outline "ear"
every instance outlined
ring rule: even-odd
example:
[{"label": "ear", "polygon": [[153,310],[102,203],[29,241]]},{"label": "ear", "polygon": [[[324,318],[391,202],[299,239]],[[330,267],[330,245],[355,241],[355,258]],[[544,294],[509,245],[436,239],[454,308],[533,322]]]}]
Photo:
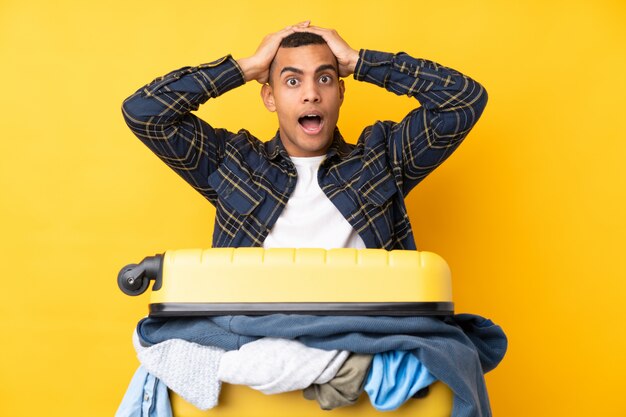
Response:
[{"label": "ear", "polygon": [[276,107],[273,94],[273,90],[271,86],[268,84],[264,84],[261,89],[261,96],[263,100],[265,106],[270,112],[274,112],[276,111]]},{"label": "ear", "polygon": [[343,102],[345,90],[345,86],[344,81],[345,80],[341,79],[339,81],[339,97],[342,104]]}]

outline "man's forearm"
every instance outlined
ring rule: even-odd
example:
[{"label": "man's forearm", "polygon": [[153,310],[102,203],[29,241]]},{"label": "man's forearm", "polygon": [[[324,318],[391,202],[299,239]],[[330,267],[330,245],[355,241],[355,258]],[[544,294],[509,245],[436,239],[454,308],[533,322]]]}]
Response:
[{"label": "man's forearm", "polygon": [[130,128],[137,134],[141,134],[152,125],[160,125],[164,127],[173,124],[178,120],[193,111],[210,98],[214,98],[228,91],[241,85],[245,82],[240,68],[232,57],[227,56],[215,61],[195,67],[185,67],[158,78],[140,89],[123,102],[123,114]]},{"label": "man's forearm", "polygon": [[244,80],[240,69],[231,57],[227,56],[217,61],[195,67],[185,67],[158,78],[140,89],[124,101],[122,108],[125,121],[136,136],[165,163],[180,175],[210,201],[214,200],[214,194],[207,183],[210,173],[217,169],[224,144],[231,134],[223,129],[216,129],[196,116],[192,112],[209,99],[220,95],[231,89],[243,84]]},{"label": "man's forearm", "polygon": [[253,58],[250,57],[246,58],[241,58],[236,60],[237,63],[241,70],[244,77],[245,83],[253,80],[259,79],[264,70],[265,69],[256,64]]},{"label": "man's forearm", "polygon": [[445,127],[446,134],[459,132],[468,130],[475,124],[486,105],[487,99],[487,94],[483,86],[469,77],[455,70],[425,59],[414,58],[404,53],[395,54],[368,50],[360,50],[360,58],[354,74],[355,79],[372,83],[398,95],[405,95],[416,98],[427,112],[448,113],[445,122],[454,119],[455,123]]},{"label": "man's forearm", "polygon": [[373,51],[361,50],[354,77],[358,80],[370,82],[398,95],[405,95],[416,98],[422,105],[410,112],[398,123],[387,122],[390,135],[387,139],[389,156],[397,168],[396,177],[405,195],[425,177],[448,158],[461,143],[482,114],[487,102],[487,94],[482,85],[457,71],[427,60],[414,58],[402,53],[395,54]]}]

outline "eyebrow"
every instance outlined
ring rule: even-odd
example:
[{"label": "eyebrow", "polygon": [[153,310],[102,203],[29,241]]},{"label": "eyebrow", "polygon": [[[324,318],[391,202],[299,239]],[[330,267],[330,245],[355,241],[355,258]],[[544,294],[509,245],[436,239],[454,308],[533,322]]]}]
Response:
[{"label": "eyebrow", "polygon": [[[315,74],[326,70],[332,70],[336,73],[338,72],[336,68],[336,67],[331,64],[325,64],[320,66],[315,70]],[[293,72],[302,75],[304,74],[303,70],[294,67],[286,66],[288,67],[284,67],[280,72],[280,76],[281,75],[285,72]]]}]

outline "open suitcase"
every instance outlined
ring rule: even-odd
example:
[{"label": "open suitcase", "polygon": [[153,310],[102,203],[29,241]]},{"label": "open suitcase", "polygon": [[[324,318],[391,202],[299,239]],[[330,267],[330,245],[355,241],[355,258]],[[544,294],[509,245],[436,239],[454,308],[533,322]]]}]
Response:
[{"label": "open suitcase", "polygon": [[[214,248],[169,251],[123,268],[118,275],[118,284],[125,294],[136,295],[146,292],[150,281],[155,280],[150,295],[149,314],[154,317],[172,317],[218,315],[261,315],[277,313],[293,314],[410,316],[423,315],[445,316],[454,313],[449,265],[439,256],[430,252],[369,249],[273,249],[251,248]],[[245,386],[222,384],[219,406],[205,412],[197,409],[171,391],[170,396],[174,415],[178,417],[213,416],[305,416],[338,415],[378,416],[384,413],[371,406],[365,393],[357,404],[329,411],[321,410],[316,402],[304,399],[302,393],[297,391],[268,396]],[[445,384],[436,381],[424,398],[411,399],[397,410],[383,412],[391,416],[451,416],[453,394]]]}]

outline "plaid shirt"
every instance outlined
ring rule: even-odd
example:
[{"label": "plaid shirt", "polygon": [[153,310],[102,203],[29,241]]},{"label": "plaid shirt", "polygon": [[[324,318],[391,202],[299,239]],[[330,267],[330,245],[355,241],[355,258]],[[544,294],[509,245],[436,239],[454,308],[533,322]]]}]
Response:
[{"label": "plaid shirt", "polygon": [[[361,49],[354,75],[355,80],[370,82],[398,95],[414,97],[422,104],[399,122],[380,121],[364,129],[355,145],[346,143],[337,129],[327,155],[318,172],[318,183],[326,195],[358,233],[368,248],[416,249],[404,199],[408,192],[450,155],[467,135],[480,116],[487,102],[487,93],[481,85],[463,74],[430,61],[413,58],[403,53],[393,54]],[[185,67],[158,78],[126,99],[122,108],[126,122],[136,136],[217,208],[212,247],[237,247],[260,246],[280,215],[296,185],[297,173],[278,135],[268,142],[262,142],[244,129],[235,133],[211,126],[191,113],[203,103],[245,83],[242,71],[230,55],[213,62],[195,67]]]}]

